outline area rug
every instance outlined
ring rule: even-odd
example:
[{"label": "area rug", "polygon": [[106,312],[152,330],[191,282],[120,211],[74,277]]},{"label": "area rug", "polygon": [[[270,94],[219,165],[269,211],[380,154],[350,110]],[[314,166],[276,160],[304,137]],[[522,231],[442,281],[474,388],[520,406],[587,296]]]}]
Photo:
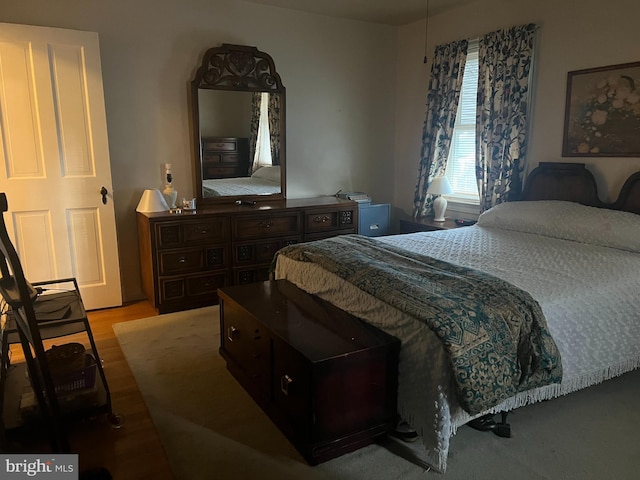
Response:
[{"label": "area rug", "polygon": [[565,397],[519,409],[510,415],[515,437],[508,439],[462,427],[451,441],[448,471],[444,475],[429,471],[419,460],[419,444],[402,445],[392,441],[384,441],[314,467],[309,467],[295,449],[228,372],[218,350],[220,344],[218,308],[214,306],[114,324],[113,328],[157,429],[176,480],[204,479],[364,479],[371,480],[440,478],[457,480],[514,478],[523,479],[565,479],[638,478],[640,447],[637,437],[640,420],[637,398],[640,393],[640,372],[633,372],[600,385]]}]

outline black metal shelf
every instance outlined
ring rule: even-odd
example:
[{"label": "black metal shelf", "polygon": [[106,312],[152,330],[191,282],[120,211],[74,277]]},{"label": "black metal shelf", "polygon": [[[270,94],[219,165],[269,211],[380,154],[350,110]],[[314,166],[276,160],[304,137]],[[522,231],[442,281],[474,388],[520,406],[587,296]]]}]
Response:
[{"label": "black metal shelf", "polygon": [[[3,420],[6,434],[27,430],[37,430],[43,427],[42,418],[39,411],[37,401],[30,382],[26,362],[20,362],[9,366],[6,377],[5,383]],[[65,422],[75,421],[100,415],[110,413],[110,409],[107,390],[100,375],[96,371],[95,382],[92,387],[79,389],[64,393],[57,394],[62,418]],[[25,408],[25,399],[33,406],[33,410]],[[93,352],[88,351],[92,356]],[[30,395],[31,399],[26,398]]]}]

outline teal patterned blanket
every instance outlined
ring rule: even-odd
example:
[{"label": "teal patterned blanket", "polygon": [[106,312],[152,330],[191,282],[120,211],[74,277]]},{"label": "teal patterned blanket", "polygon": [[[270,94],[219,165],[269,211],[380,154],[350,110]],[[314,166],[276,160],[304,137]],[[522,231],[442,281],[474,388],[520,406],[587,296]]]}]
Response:
[{"label": "teal patterned blanket", "polygon": [[562,381],[562,369],[559,351],[549,332],[543,313],[538,303],[526,292],[507,282],[486,273],[410,252],[359,235],[345,235],[313,242],[288,246],[279,251],[276,256],[282,255],[298,261],[315,263],[382,301],[427,324],[442,341],[451,362],[461,406],[472,415],[486,411],[519,392]]}]

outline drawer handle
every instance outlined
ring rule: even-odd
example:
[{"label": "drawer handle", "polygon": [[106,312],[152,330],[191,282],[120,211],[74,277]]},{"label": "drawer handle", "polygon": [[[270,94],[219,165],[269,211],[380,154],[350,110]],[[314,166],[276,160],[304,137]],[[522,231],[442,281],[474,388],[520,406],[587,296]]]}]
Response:
[{"label": "drawer handle", "polygon": [[267,222],[261,221],[259,224],[259,226],[265,228],[270,228],[273,224],[274,223],[270,220],[266,221]]},{"label": "drawer handle", "polygon": [[325,215],[321,217],[317,216],[316,216],[314,220],[317,223],[325,223],[331,219],[327,216]]},{"label": "drawer handle", "polygon": [[235,338],[239,333],[238,328],[237,330],[234,326],[230,326],[228,329],[227,333],[227,337],[230,342],[233,342]]},{"label": "drawer handle", "polygon": [[198,227],[200,228],[196,228],[193,230],[197,233],[203,234],[207,234],[209,233],[209,229],[205,227]]},{"label": "drawer handle", "polygon": [[186,258],[185,256],[181,256],[180,258],[179,256],[178,263],[184,263],[186,262]]},{"label": "drawer handle", "polygon": [[282,376],[280,381],[281,391],[282,391],[284,395],[288,396],[289,394],[289,386],[293,383],[293,379],[289,376],[287,375],[283,375],[285,376]]}]

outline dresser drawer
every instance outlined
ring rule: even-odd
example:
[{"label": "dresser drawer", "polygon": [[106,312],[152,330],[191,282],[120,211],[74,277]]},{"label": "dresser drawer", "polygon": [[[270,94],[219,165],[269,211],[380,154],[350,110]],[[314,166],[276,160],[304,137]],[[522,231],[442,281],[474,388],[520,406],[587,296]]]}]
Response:
[{"label": "dresser drawer", "polygon": [[217,218],[201,222],[189,222],[184,224],[184,243],[188,245],[201,244],[209,244],[213,242],[223,242],[227,240],[228,236],[228,224],[225,218]]},{"label": "dresser drawer", "polygon": [[214,154],[208,153],[203,158],[203,164],[207,165],[209,164],[213,165],[226,164],[238,164],[240,161],[240,156],[236,154]]},{"label": "dresser drawer", "polygon": [[257,282],[269,281],[270,265],[263,265],[261,266],[248,266],[244,268],[234,268],[234,272],[233,276],[235,285],[244,285]]},{"label": "dresser drawer", "polygon": [[228,246],[223,245],[200,248],[160,251],[158,254],[158,269],[159,275],[173,275],[198,271],[225,268],[229,266]]},{"label": "dresser drawer", "polygon": [[278,250],[286,246],[301,242],[301,236],[292,237],[272,239],[265,241],[259,241],[238,243],[234,247],[234,265],[270,263]]},{"label": "dresser drawer", "polygon": [[182,224],[175,222],[164,222],[162,223],[156,224],[156,240],[158,248],[163,248],[180,246],[182,243]]},{"label": "dresser drawer", "polygon": [[221,162],[223,164],[230,164],[235,165],[233,164],[238,164],[240,160],[239,156],[234,154],[224,154],[226,155],[222,155]]},{"label": "dresser drawer", "polygon": [[233,233],[234,239],[239,240],[280,236],[291,236],[301,234],[300,221],[300,217],[297,212],[268,215],[263,215],[249,216],[233,219]]},{"label": "dresser drawer", "polygon": [[204,257],[202,249],[194,249],[190,250],[184,249],[174,251],[166,251],[160,252],[158,256],[159,264],[159,275],[173,275],[181,273],[185,273],[199,270],[204,268]]},{"label": "dresser drawer", "polygon": [[[160,304],[174,303],[183,304],[188,301],[192,301],[197,304],[210,304],[212,299],[217,299],[217,290],[229,284],[228,272],[222,271],[212,273],[160,278]],[[165,305],[164,309],[171,311],[171,305]]]},{"label": "dresser drawer", "polygon": [[216,154],[208,153],[204,155],[203,156],[203,166],[214,165],[216,166],[222,163],[222,154]]},{"label": "dresser drawer", "polygon": [[350,210],[328,210],[320,211],[318,210],[305,213],[305,233],[310,233],[321,232],[331,230],[354,228],[355,222],[354,218],[355,214],[353,210],[349,209]]},{"label": "dresser drawer", "polygon": [[217,289],[223,287],[229,283],[226,272],[220,272],[218,273],[213,273],[205,275],[197,275],[186,277],[187,297],[208,296],[217,296]]},{"label": "dresser drawer", "polygon": [[214,219],[190,222],[163,222],[156,225],[158,248],[172,248],[184,246],[191,246],[199,244],[207,244],[213,242],[225,242],[228,238],[228,221],[224,218],[214,218]]},{"label": "dresser drawer", "polygon": [[213,151],[235,151],[237,148],[237,141],[213,141],[205,141],[203,145],[203,151],[206,153]]}]

